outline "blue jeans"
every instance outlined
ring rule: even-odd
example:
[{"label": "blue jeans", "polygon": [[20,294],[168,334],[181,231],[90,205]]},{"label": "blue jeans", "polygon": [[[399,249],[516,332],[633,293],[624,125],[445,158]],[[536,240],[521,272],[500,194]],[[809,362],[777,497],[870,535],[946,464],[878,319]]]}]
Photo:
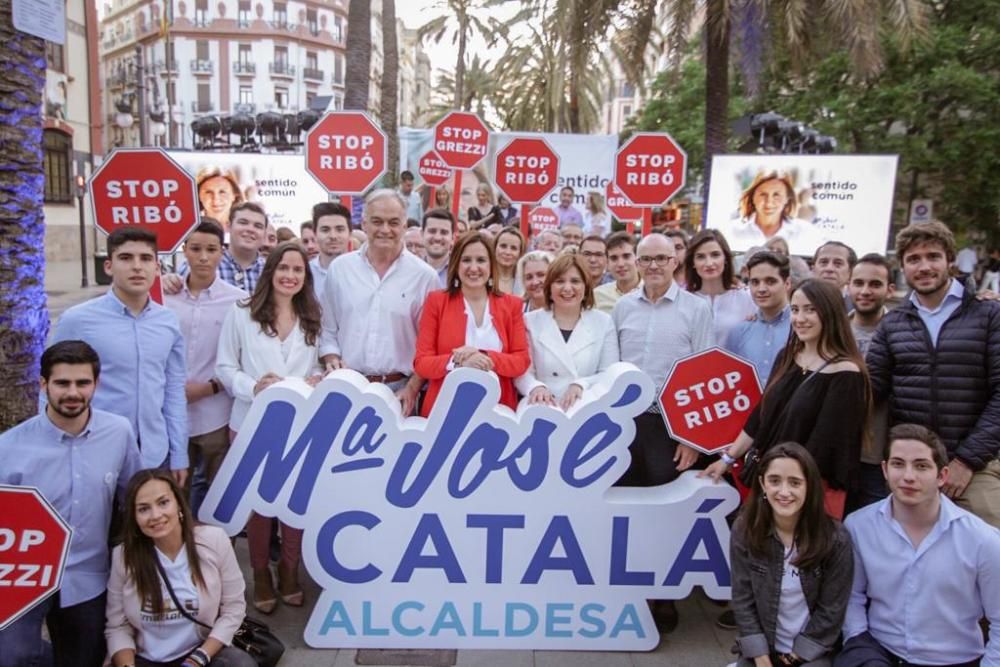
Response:
[{"label": "blue jeans", "polygon": [[[59,604],[58,592],[36,606],[10,626],[0,633],[0,667],[101,667],[106,653],[106,646],[104,634],[105,622],[106,592],[86,602],[62,608]],[[47,626],[51,644],[41,639],[41,628],[43,621]]]}]

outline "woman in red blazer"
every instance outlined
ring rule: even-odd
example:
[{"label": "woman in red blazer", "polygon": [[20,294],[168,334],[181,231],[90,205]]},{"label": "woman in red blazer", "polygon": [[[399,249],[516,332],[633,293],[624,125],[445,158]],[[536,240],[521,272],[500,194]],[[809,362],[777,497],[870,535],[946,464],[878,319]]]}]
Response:
[{"label": "woman in red blazer", "polygon": [[467,367],[495,373],[499,377],[501,390],[500,402],[514,409],[518,401],[513,380],[525,372],[530,362],[521,299],[498,292],[497,267],[490,240],[476,231],[461,236],[451,254],[448,271],[448,289],[430,293],[424,304],[418,334],[414,364],[415,372],[430,382],[420,413],[426,417],[430,412],[448,372],[454,368]]}]

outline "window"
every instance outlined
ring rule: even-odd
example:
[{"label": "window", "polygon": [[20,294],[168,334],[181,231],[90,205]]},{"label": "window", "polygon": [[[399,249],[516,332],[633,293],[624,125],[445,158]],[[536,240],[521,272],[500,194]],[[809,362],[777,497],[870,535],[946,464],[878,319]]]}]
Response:
[{"label": "window", "polygon": [[306,67],[313,70],[318,69],[318,57],[316,52],[306,52]]},{"label": "window", "polygon": [[279,109],[287,109],[289,105],[289,94],[287,88],[281,88],[275,87],[275,106]]},{"label": "window", "polygon": [[196,56],[198,60],[203,61],[207,61],[210,59],[209,52],[209,42],[206,40],[196,40]]},{"label": "window", "polygon": [[317,15],[317,11],[314,9],[307,9],[307,25],[309,30],[312,35],[318,35],[319,31]]},{"label": "window", "polygon": [[207,10],[208,0],[196,0],[195,13],[195,25],[203,27],[207,26],[208,22],[207,17]]},{"label": "window", "polygon": [[334,17],[334,29],[333,36],[334,40],[339,42],[343,41],[343,19],[340,15]]},{"label": "window", "polygon": [[249,0],[240,0],[238,7],[238,20],[240,27],[249,27],[251,20],[251,4]]},{"label": "window", "polygon": [[634,97],[635,91],[634,86],[627,82],[623,82],[621,86],[621,92],[620,96],[628,98]]},{"label": "window", "polygon": [[276,27],[283,28],[287,27],[287,16],[286,3],[279,3],[275,2],[273,8],[273,21]]},{"label": "window", "polygon": [[253,104],[253,90],[252,86],[240,86],[239,91],[239,104]]},{"label": "window", "polygon": [[333,84],[342,86],[344,83],[344,65],[343,56],[339,53],[334,53]]},{"label": "window", "polygon": [[201,112],[210,111],[212,107],[211,102],[210,83],[199,83],[197,89],[198,98],[197,103],[197,110]]},{"label": "window", "polygon": [[173,71],[176,70],[175,50],[175,42],[171,40],[166,45],[166,65],[169,71]]},{"label": "window", "polygon": [[238,64],[241,66],[239,71],[248,71],[249,69],[248,65],[252,64],[252,48],[250,44],[238,44]]},{"label": "window", "polygon": [[63,46],[52,42],[46,41],[46,59],[48,68],[60,72],[65,72]]},{"label": "window", "polygon": [[72,184],[71,169],[72,137],[58,130],[45,129],[43,140],[43,158],[45,178],[44,197],[44,202],[72,203]]},{"label": "window", "polygon": [[627,104],[622,107],[622,119],[628,119],[632,114],[632,105]]}]

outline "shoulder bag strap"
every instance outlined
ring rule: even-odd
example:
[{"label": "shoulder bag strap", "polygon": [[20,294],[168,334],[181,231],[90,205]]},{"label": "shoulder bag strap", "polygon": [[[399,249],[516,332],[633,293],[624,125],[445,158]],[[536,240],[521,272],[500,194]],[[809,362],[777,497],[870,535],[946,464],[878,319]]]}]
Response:
[{"label": "shoulder bag strap", "polygon": [[156,567],[160,577],[165,585],[170,596],[178,611],[186,618],[192,622],[209,630],[212,630],[212,627],[202,622],[185,610],[183,606],[178,599],[159,559],[158,555],[154,554]]}]

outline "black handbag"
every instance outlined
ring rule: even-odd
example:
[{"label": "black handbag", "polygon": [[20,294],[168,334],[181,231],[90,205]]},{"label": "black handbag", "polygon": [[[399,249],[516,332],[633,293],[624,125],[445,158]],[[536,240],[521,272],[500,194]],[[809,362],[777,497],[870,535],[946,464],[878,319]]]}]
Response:
[{"label": "black handbag", "polygon": [[[259,667],[275,667],[285,651],[285,645],[270,630],[267,625],[253,618],[245,617],[239,628],[234,635],[232,645],[250,655],[255,661]],[[213,629],[187,612],[179,601],[168,579],[158,558],[155,559],[156,565],[161,579],[164,583],[173,602],[179,613],[192,622],[209,630]]]},{"label": "black handbag", "polygon": [[[742,467],[739,473],[739,480],[746,488],[753,488],[760,474],[760,464],[763,453],[759,448],[754,445],[746,453]],[[834,360],[827,360],[818,368],[810,373],[794,390],[792,395],[800,389],[814,376],[830,364]],[[783,418],[791,402],[791,395],[779,417]]]}]

